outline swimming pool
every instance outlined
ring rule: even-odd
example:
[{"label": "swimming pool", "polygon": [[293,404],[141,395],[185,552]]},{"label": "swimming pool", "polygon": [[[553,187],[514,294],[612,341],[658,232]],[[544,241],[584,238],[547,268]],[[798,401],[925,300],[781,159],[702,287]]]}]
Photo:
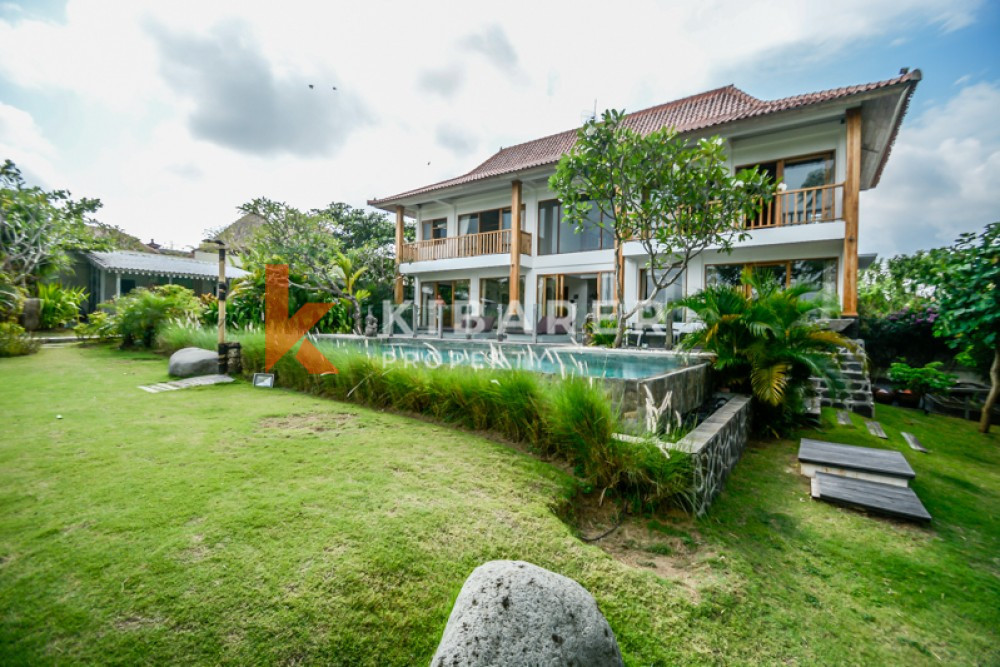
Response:
[{"label": "swimming pool", "polygon": [[523,370],[566,377],[589,377],[613,380],[635,380],[663,375],[703,361],[686,355],[664,352],[624,351],[561,345],[557,346],[512,342],[410,339],[368,339],[350,336],[318,335],[317,340],[323,345],[366,351],[368,355],[412,365],[421,365],[431,368],[465,366],[477,369],[504,369]]}]

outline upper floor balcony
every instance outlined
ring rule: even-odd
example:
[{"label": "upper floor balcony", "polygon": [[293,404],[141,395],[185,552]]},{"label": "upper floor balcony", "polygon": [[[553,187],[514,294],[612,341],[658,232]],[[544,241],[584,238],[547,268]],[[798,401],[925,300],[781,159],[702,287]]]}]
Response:
[{"label": "upper floor balcony", "polygon": [[[405,263],[436,260],[465,258],[499,254],[508,254],[512,252],[513,234],[511,228],[498,230],[418,241],[401,245],[400,261]],[[531,255],[532,237],[529,232],[520,231],[520,255]]]},{"label": "upper floor balcony", "polygon": [[747,229],[754,230],[831,221],[842,219],[843,211],[844,183],[832,183],[816,186],[782,190],[776,192],[770,202],[762,205],[756,216],[746,219],[744,225]]}]

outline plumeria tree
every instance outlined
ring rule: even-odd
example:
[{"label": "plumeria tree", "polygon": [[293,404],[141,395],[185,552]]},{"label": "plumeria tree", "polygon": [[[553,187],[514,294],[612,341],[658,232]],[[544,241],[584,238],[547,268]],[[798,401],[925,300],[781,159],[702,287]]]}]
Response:
[{"label": "plumeria tree", "polygon": [[939,260],[929,271],[939,309],[934,325],[936,334],[946,338],[949,345],[963,351],[975,349],[991,351],[993,360],[990,369],[991,388],[982,410],[979,429],[983,433],[989,432],[992,409],[1000,395],[1000,221],[989,224],[980,234],[968,233],[961,235],[947,252],[938,254]]},{"label": "plumeria tree", "polygon": [[627,319],[651,305],[660,291],[676,282],[692,260],[709,247],[728,252],[734,243],[747,237],[742,221],[754,215],[770,196],[768,177],[754,168],[732,174],[727,163],[724,141],[719,137],[692,142],[682,138],[670,127],[644,134],[629,128],[624,111],[608,110],[599,118],[588,121],[579,131],[575,147],[562,157],[549,184],[562,202],[563,216],[581,232],[587,225],[596,225],[613,234],[616,248],[628,241],[639,241],[649,258],[651,290],[646,299],[626,306],[620,262],[615,261],[616,325],[614,347],[621,346]]},{"label": "plumeria tree", "polygon": [[7,159],[0,167],[0,272],[7,274],[10,282],[25,289],[46,275],[50,275],[68,267],[70,263],[69,251],[77,250],[111,248],[111,240],[96,238],[93,226],[88,224],[88,216],[100,208],[101,202],[95,199],[72,200],[68,191],[62,190],[46,191],[36,186],[27,185],[15,164]]}]

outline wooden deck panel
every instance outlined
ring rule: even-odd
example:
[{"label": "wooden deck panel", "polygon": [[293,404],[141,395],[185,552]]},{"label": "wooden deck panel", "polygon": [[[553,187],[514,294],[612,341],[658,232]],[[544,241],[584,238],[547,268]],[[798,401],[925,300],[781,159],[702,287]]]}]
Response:
[{"label": "wooden deck panel", "polygon": [[911,449],[924,453],[929,453],[929,450],[924,447],[920,442],[914,435],[907,432],[902,432],[901,434],[908,444]]},{"label": "wooden deck panel", "polygon": [[865,423],[868,430],[872,435],[883,439],[888,439],[888,437],[880,423],[876,421],[866,421]]},{"label": "wooden deck panel", "polygon": [[915,473],[901,453],[896,451],[838,444],[805,438],[801,438],[798,456],[799,461],[816,464],[821,466],[841,468],[909,479],[915,478]]},{"label": "wooden deck panel", "polygon": [[862,508],[869,511],[895,517],[918,521],[930,521],[932,517],[923,505],[912,489],[821,473],[817,473],[813,482],[813,497],[818,499],[837,504]]}]

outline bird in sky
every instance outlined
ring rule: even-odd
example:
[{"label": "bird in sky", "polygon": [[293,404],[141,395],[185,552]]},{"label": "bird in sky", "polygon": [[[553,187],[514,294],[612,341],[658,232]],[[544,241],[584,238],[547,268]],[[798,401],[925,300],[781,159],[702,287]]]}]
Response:
[{"label": "bird in sky", "polygon": [[309,89],[314,89],[314,85],[312,84],[308,84]]}]

